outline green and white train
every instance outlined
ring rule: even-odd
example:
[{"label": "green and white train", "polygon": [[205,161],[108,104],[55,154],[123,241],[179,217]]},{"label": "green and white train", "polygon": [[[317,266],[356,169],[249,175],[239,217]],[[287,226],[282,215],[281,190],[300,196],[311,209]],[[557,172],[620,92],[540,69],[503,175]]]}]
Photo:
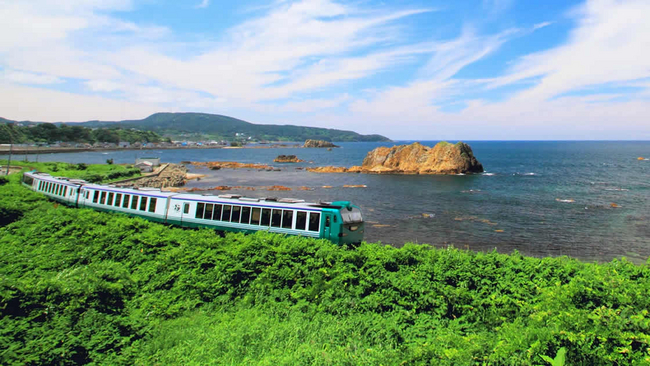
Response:
[{"label": "green and white train", "polygon": [[126,188],[113,185],[92,184],[83,180],[54,177],[46,173],[34,172],[23,173],[22,184],[35,191],[42,193],[52,199],[70,206],[91,208],[99,211],[116,212],[139,217],[154,221],[186,227],[207,227],[222,231],[232,231],[251,232],[263,230],[283,234],[327,239],[337,244],[358,243],[362,242],[364,231],[364,222],[359,207],[345,201],[310,203],[297,199],[249,198],[231,194],[219,195],[180,194],[151,188]]}]

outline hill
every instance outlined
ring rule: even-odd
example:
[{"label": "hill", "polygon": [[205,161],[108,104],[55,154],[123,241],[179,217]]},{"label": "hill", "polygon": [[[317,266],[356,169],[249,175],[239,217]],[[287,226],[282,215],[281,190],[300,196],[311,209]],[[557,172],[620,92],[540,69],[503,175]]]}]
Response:
[{"label": "hill", "polygon": [[362,135],[352,131],[290,125],[277,125],[255,124],[231,117],[221,115],[201,113],[157,113],[141,120],[105,121],[94,121],[82,122],[73,124],[92,128],[118,126],[125,128],[133,128],[155,132],[162,135],[174,138],[193,139],[216,139],[233,140],[237,134],[257,140],[282,141],[303,141],[309,139],[317,139],[329,141],[342,141],[346,142],[361,141],[391,141],[382,135]]}]

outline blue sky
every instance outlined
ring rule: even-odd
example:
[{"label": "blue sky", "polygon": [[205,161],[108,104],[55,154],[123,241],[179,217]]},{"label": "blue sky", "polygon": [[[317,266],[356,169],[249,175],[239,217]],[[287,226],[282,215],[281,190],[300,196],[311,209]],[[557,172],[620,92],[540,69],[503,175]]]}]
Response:
[{"label": "blue sky", "polygon": [[497,139],[650,139],[650,8],[650,0],[529,1],[505,0],[447,1],[350,1],[316,0],[289,1],[155,0],[35,0],[31,1],[0,1],[0,116],[18,120],[57,121],[114,120],[143,118],[152,113],[193,111],[224,114],[256,123],[293,124],[348,129],[364,133],[379,133],[395,139],[441,139],[464,140]]}]

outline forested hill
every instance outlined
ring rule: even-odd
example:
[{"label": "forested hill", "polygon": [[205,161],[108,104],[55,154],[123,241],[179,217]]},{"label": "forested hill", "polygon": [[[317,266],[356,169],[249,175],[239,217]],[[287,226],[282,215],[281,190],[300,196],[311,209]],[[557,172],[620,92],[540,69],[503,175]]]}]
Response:
[{"label": "forested hill", "polygon": [[307,139],[317,139],[331,141],[391,141],[382,135],[362,135],[355,132],[334,129],[298,126],[292,125],[277,125],[255,124],[231,117],[221,115],[201,113],[157,113],[141,120],[128,120],[112,122],[98,121],[91,121],[74,124],[92,128],[99,127],[119,126],[123,128],[133,128],[155,132],[161,135],[168,136],[175,138],[214,139],[232,140],[238,134],[258,140],[281,141],[303,141]]}]

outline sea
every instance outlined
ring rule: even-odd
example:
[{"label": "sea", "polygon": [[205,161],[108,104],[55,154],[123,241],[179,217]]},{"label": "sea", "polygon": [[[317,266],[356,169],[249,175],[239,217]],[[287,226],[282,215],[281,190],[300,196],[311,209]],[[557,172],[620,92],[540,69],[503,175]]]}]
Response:
[{"label": "sea", "polygon": [[[400,247],[407,243],[428,244],[438,247],[452,247],[476,251],[518,252],[524,255],[541,257],[565,255],[588,261],[606,261],[623,257],[636,263],[645,263],[650,255],[650,141],[466,141],[485,168],[485,173],[472,175],[376,175],[352,173],[310,173],[305,167],[360,165],[367,153],[377,147],[404,144],[411,140],[379,143],[361,142],[343,144],[331,150],[288,147],[260,148],[89,152],[14,156],[17,160],[60,161],[75,163],[104,163],[110,158],[117,164],[134,163],[135,158],[154,156],[172,164],[187,161],[231,161],[267,164],[279,167],[280,171],[260,171],[253,169],[223,169],[215,171],[204,168],[189,167],[192,173],[206,174],[202,179],[188,182],[187,188],[207,189],[217,186],[243,186],[223,193],[236,193],[252,197],[288,197],[316,201],[348,200],[361,207],[366,223],[365,240]],[[287,164],[273,163],[273,159],[281,154],[298,156],[305,163]],[[274,185],[288,186],[292,191],[270,191],[265,188]],[[420,141],[424,145],[433,146],[438,141]]]}]

